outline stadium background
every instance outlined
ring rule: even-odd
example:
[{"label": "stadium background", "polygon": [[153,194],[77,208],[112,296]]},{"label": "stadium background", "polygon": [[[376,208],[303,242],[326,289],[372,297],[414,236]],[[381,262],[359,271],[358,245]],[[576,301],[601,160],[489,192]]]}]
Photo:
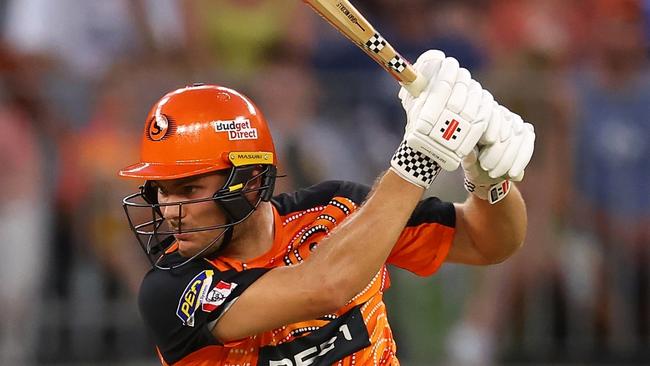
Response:
[{"label": "stadium background", "polygon": [[[271,123],[281,162],[278,192],[329,179],[348,179],[371,184],[399,142],[404,119],[395,82],[298,0],[4,0],[0,2],[0,220],[0,365],[155,365],[154,353],[136,312],[135,293],[147,263],[126,224],[119,201],[139,183],[117,179],[116,171],[134,160],[146,111],[164,92],[194,82],[220,83],[244,91],[258,103]],[[393,286],[386,298],[403,365],[574,364],[641,364],[650,362],[650,193],[650,86],[648,57],[650,1],[638,0],[404,0],[359,0],[355,3],[398,50],[412,61],[425,49],[438,48],[455,57],[502,102],[534,123],[537,133],[536,153],[520,188],[528,201],[530,227],[526,246],[508,262],[488,269],[446,265],[435,277],[422,279],[393,268]],[[464,199],[460,172],[439,177],[431,193],[456,201]]]}]

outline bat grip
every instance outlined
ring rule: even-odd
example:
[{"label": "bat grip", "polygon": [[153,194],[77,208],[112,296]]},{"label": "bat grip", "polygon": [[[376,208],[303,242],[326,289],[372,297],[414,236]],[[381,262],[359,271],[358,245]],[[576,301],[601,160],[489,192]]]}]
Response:
[{"label": "bat grip", "polygon": [[406,89],[413,97],[418,97],[427,85],[427,80],[419,73],[415,71],[416,77],[413,81],[409,82],[400,82],[400,85]]}]

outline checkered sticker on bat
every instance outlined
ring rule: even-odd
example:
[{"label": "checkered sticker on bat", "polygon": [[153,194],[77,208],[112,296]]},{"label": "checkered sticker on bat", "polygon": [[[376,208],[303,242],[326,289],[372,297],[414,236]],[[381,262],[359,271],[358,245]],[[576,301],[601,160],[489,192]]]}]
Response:
[{"label": "checkered sticker on bat", "polygon": [[379,53],[386,45],[387,43],[385,39],[380,35],[380,34],[376,33],[365,43],[366,47],[375,53]]},{"label": "checkered sticker on bat", "polygon": [[397,55],[391,59],[388,63],[388,66],[392,69],[400,73],[405,70],[407,65],[406,61],[402,59],[399,55]]}]

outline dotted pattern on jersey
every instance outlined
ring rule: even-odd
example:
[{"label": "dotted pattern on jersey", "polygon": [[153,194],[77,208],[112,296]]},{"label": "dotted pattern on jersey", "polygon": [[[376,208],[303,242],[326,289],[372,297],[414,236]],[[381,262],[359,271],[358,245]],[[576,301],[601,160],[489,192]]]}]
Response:
[{"label": "dotted pattern on jersey", "polygon": [[332,224],[336,224],[337,223],[336,218],[333,217],[333,216],[326,214],[321,214],[315,219],[318,220],[326,220],[332,223]]},{"label": "dotted pattern on jersey", "polygon": [[[283,259],[284,264],[288,266],[295,264],[300,263],[317,247],[319,242],[324,238],[337,223],[341,221],[355,210],[357,206],[353,201],[346,197],[335,197],[330,200],[326,206],[319,206],[320,210],[307,209],[307,214],[316,213],[319,215],[311,222],[311,225],[303,227],[293,237],[287,246]],[[300,219],[305,213],[304,211],[293,215],[284,222],[288,224],[292,221]]]},{"label": "dotted pattern on jersey", "polygon": [[302,236],[299,241],[300,244],[302,244],[313,235],[318,232],[323,232],[328,234],[329,230],[326,226],[322,225],[315,225],[317,226],[313,226],[306,231]]},{"label": "dotted pattern on jersey", "polygon": [[324,206],[318,206],[311,208],[297,213],[286,218],[284,222],[281,225],[286,226],[293,221],[298,219],[304,215],[307,214],[321,211],[326,207]]},{"label": "dotted pattern on jersey", "polygon": [[346,216],[350,214],[350,209],[344,204],[334,199],[329,202],[329,205],[339,208]]},{"label": "dotted pattern on jersey", "polygon": [[294,338],[317,330],[321,328],[322,327],[314,326],[306,326],[308,327],[304,327],[292,330],[288,336],[285,338],[288,339]]}]

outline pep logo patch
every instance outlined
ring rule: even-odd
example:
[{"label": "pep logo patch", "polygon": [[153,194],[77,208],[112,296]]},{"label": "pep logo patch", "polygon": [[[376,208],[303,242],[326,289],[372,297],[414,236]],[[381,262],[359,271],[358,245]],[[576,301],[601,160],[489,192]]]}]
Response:
[{"label": "pep logo patch", "polygon": [[201,304],[201,299],[205,298],[211,286],[214,274],[213,270],[204,270],[198,274],[190,281],[180,297],[177,309],[176,314],[182,321],[184,325],[192,327],[194,326],[195,318],[195,313]]}]

